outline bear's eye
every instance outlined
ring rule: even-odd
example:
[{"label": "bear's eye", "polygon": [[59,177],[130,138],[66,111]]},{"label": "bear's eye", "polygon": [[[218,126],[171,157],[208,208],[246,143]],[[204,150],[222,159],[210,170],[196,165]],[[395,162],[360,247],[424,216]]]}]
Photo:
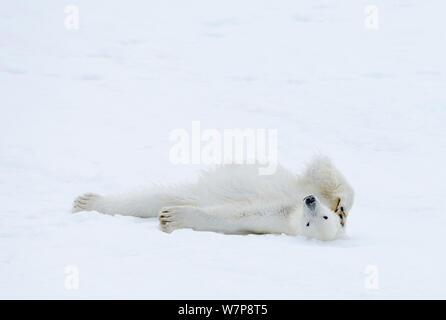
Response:
[{"label": "bear's eye", "polygon": [[309,227],[310,223],[309,222],[305,225],[308,227]]},{"label": "bear's eye", "polygon": [[326,221],[328,218],[327,216],[323,216],[323,217]]}]

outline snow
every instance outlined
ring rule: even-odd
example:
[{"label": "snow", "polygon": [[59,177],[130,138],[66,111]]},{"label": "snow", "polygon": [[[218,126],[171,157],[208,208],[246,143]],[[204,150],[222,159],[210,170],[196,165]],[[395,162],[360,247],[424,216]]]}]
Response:
[{"label": "snow", "polygon": [[[0,21],[0,298],[37,298],[78,299],[82,298],[207,299],[341,299],[446,298],[445,222],[444,191],[446,152],[446,64],[445,1],[374,0],[379,12],[379,30],[364,27],[364,9],[369,1],[234,1],[159,1],[77,0],[72,3],[79,8],[79,30],[67,30],[64,25],[66,4],[55,0],[23,1],[3,0]],[[169,162],[170,132],[179,128],[190,130],[192,121],[199,120],[203,128],[255,128],[278,129],[278,161],[297,173],[315,152],[329,155],[355,188],[357,197],[348,222],[349,238],[330,243],[282,235],[233,236],[187,230],[166,234],[160,232],[156,220],[104,215],[94,212],[70,214],[73,198],[85,192],[111,193],[136,189],[155,183],[192,182],[203,165],[174,165]],[[78,272],[79,287],[67,287],[70,265]]]}]

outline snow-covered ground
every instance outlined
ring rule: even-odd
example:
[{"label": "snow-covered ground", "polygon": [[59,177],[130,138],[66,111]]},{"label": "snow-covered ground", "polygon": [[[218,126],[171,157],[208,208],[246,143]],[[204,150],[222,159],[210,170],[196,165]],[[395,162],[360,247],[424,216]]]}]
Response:
[{"label": "snow-covered ground", "polygon": [[[445,210],[446,152],[446,4],[443,0],[308,1],[224,0],[159,1],[79,0],[67,2],[52,0],[27,1],[3,0],[0,15],[0,298],[189,298],[249,298],[254,299],[339,298],[446,298],[446,214]],[[174,165],[169,161],[170,133],[176,128],[190,129],[193,120],[200,120],[202,128],[277,128],[279,161],[287,168],[298,172],[315,152],[329,155],[355,188],[357,196],[348,224],[350,238],[329,243],[282,235],[233,236],[185,230],[162,234],[155,219],[100,215],[94,212],[70,214],[73,197],[87,191],[108,193],[138,189],[151,184],[193,181],[202,165]],[[64,25],[66,5],[72,4],[79,8],[79,30],[69,30]],[[365,9],[370,3],[378,7],[379,29],[365,28]]]}]

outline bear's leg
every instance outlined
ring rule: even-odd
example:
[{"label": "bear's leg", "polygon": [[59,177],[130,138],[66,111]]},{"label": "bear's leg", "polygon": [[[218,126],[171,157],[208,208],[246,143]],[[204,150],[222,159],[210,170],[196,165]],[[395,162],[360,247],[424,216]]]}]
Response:
[{"label": "bear's leg", "polygon": [[141,217],[145,218],[150,217],[157,217],[162,207],[168,206],[190,204],[194,203],[193,199],[185,197],[176,190],[153,189],[148,191],[128,193],[113,195],[109,195],[105,196],[92,193],[87,193],[75,199],[72,210],[73,213],[81,211],[97,211],[101,213],[113,215],[117,214],[121,215]]},{"label": "bear's leg", "polygon": [[266,206],[249,206],[225,205],[203,208],[191,206],[171,206],[162,208],[159,214],[160,227],[165,232],[169,233],[177,229],[186,228],[190,228],[197,231],[208,231],[219,232],[228,234],[269,233],[278,233],[295,234],[295,231],[290,220],[292,219],[292,208],[279,205],[281,204],[273,205]]},{"label": "bear's leg", "polygon": [[354,196],[354,192],[352,188],[340,172],[327,157],[320,156],[314,158],[305,171],[300,177],[301,188],[310,192],[318,194],[330,200],[329,206],[334,210],[342,207],[345,214],[347,214],[353,205]]}]

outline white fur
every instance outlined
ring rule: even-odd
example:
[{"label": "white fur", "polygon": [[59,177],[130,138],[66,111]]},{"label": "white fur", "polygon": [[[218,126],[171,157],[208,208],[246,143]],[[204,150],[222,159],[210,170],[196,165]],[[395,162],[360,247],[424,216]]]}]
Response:
[{"label": "white fur", "polygon": [[[220,167],[215,170],[203,172],[197,183],[170,187],[155,187],[147,191],[142,192],[103,196],[91,193],[79,197],[74,201],[73,212],[94,210],[111,215],[117,214],[141,217],[159,217],[161,229],[166,232],[171,232],[176,229],[187,228],[204,231],[212,231],[233,234],[260,233],[283,233],[291,235],[302,235],[323,240],[332,240],[341,237],[345,231],[345,227],[341,226],[340,217],[333,211],[338,198],[345,213],[348,214],[353,204],[354,192],[345,179],[326,157],[316,157],[309,165],[302,175],[296,176],[279,166],[274,175],[259,175],[256,165],[229,165]],[[317,203],[312,211],[302,200],[309,195],[314,195]]]}]

